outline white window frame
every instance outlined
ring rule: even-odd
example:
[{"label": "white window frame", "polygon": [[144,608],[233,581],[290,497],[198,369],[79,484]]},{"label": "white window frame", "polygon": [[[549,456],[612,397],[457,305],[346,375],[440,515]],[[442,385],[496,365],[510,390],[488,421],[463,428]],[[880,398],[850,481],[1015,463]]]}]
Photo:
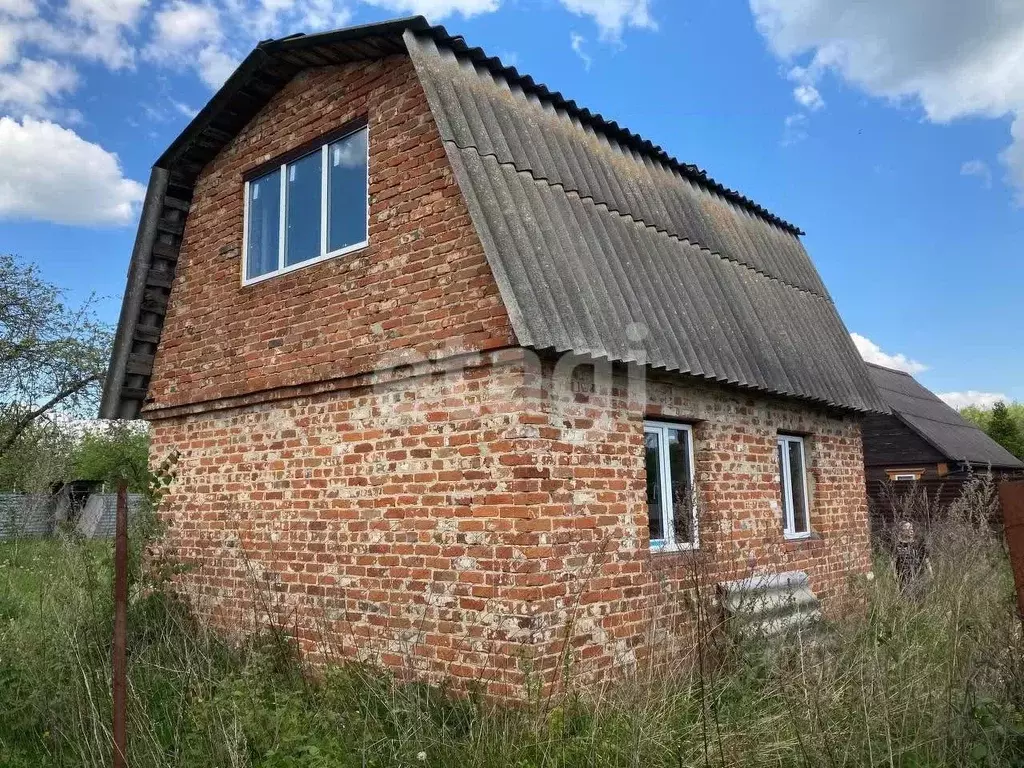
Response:
[{"label": "white window frame", "polygon": [[[370,208],[369,199],[369,149],[370,145],[369,126],[364,125],[341,136],[334,136],[319,147],[279,165],[276,169],[268,169],[259,176],[246,180],[244,185],[243,236],[241,267],[242,286],[251,285],[279,275],[285,274],[367,247],[369,240]],[[362,131],[366,132],[366,233],[366,237],[361,241],[333,251],[327,251],[328,225],[329,146],[354,135]],[[321,186],[320,255],[291,265],[285,265],[287,205],[287,168],[317,152],[321,153]],[[274,270],[251,278],[247,275],[250,195],[250,184],[274,172],[280,172],[279,234],[278,267]]]},{"label": "white window frame", "polygon": [[[777,446],[784,449],[777,452],[780,462],[779,473],[780,491],[783,486],[783,478],[791,480],[784,485],[788,492],[784,498],[784,539],[804,539],[811,536],[810,513],[810,501],[807,485],[807,473],[808,469],[804,438],[799,436],[779,434],[777,438]],[[800,478],[803,492],[803,512],[806,530],[802,532],[796,532],[795,520],[794,497],[791,479],[792,475],[789,448],[790,443],[799,444],[803,471]]]},{"label": "white window frame", "polygon": [[918,475],[915,473],[896,473],[892,475],[892,481],[909,481],[916,482],[918,479]]},{"label": "white window frame", "polygon": [[[659,435],[659,467],[662,494],[661,505],[663,512],[663,528],[666,538],[650,541],[650,549],[655,552],[671,552],[699,549],[699,533],[697,507],[696,474],[694,462],[692,426],[685,424],[645,420],[643,426],[645,435],[650,433]],[[674,430],[686,433],[691,492],[693,496],[691,501],[693,542],[680,542],[675,540],[674,508],[671,502],[671,474],[668,456],[668,430]],[[645,479],[645,505],[646,503],[646,477]]]}]

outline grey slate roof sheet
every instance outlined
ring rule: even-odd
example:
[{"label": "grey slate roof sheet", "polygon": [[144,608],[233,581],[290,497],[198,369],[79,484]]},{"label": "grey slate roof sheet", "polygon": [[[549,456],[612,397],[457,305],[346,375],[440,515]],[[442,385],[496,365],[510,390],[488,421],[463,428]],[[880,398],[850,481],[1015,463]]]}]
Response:
[{"label": "grey slate roof sheet", "polygon": [[828,293],[798,239],[782,227],[735,204],[705,186],[697,184],[661,162],[584,128],[564,112],[524,96],[520,89],[494,76],[492,72],[457,59],[454,53],[430,39],[406,36],[443,138],[462,148],[475,148],[481,156],[489,156],[580,195],[662,231],[705,248],[795,286],[823,295]]},{"label": "grey slate roof sheet", "polygon": [[528,346],[572,352],[624,362],[640,362],[717,381],[863,411],[885,409],[820,278],[796,235],[655,160],[593,131],[563,111],[444,48],[431,39],[406,33],[406,41],[520,343]]},{"label": "grey slate roof sheet", "polygon": [[902,420],[950,460],[985,466],[989,465],[1002,468],[1024,468],[1024,464],[972,423],[963,418],[960,414],[906,373],[872,364],[867,365],[872,381],[895,415]]}]

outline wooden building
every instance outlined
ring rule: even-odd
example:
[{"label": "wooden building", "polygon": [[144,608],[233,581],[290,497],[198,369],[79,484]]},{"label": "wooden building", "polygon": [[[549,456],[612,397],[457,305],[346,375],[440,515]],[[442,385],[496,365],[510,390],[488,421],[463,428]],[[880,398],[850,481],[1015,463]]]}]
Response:
[{"label": "wooden building", "polygon": [[971,472],[991,472],[998,476],[1016,475],[1024,469],[1024,464],[974,424],[970,422],[907,373],[873,364],[867,364],[870,376],[876,388],[891,410],[890,414],[870,414],[863,420],[863,432],[865,469],[869,500],[876,511],[892,494],[890,488],[899,489],[901,483],[917,483],[931,489],[930,495],[946,501],[956,498],[963,482]]}]

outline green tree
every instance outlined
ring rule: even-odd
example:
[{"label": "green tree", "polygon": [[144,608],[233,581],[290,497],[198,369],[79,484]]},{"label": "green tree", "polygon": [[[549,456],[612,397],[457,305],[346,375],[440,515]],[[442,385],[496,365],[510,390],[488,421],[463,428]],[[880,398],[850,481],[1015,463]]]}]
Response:
[{"label": "green tree", "polygon": [[961,408],[959,412],[966,419],[987,433],[992,414],[991,410],[972,405]]},{"label": "green tree", "polygon": [[1005,403],[1000,401],[996,403],[992,410],[988,425],[987,434],[994,440],[999,443],[1018,458],[1024,457],[1024,440],[1019,426],[1010,413]]},{"label": "green tree", "polygon": [[126,481],[131,492],[143,492],[147,490],[150,478],[148,468],[149,434],[136,423],[110,422],[104,430],[86,432],[71,454],[69,479],[91,480],[114,486],[122,480]]},{"label": "green tree", "polygon": [[0,492],[47,493],[54,485],[67,479],[75,437],[66,428],[66,424],[39,421],[24,430],[13,448],[0,455]]},{"label": "green tree", "polygon": [[97,319],[92,298],[77,308],[68,304],[61,289],[42,278],[37,267],[23,262],[11,255],[0,254],[0,461],[13,452],[28,450],[58,417],[81,417],[95,412],[109,355],[111,329]]}]

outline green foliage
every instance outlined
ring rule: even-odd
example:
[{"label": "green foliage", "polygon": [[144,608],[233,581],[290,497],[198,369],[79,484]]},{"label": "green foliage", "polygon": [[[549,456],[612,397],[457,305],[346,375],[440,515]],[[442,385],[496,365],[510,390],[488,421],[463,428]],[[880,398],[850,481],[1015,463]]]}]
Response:
[{"label": "green foliage", "polygon": [[[1024,650],[1012,607],[1012,589],[1006,560],[993,540],[965,527],[935,535],[935,576],[926,593],[910,601],[901,595],[886,559],[877,561],[878,580],[861,588],[866,608],[831,624],[824,643],[793,642],[771,653],[735,651],[699,677],[684,660],[669,674],[644,675],[594,696],[576,695],[532,699],[507,708],[424,685],[401,684],[388,675],[351,664],[315,674],[300,665],[286,636],[270,633],[234,646],[206,629],[183,602],[143,579],[142,562],[133,556],[133,585],[129,613],[129,756],[132,767],[372,768],[390,766],[431,766],[545,768],[581,766],[1009,766],[1024,762]],[[53,540],[0,546],[0,766],[40,768],[110,765],[111,544]]]},{"label": "green foliage", "polygon": [[75,447],[71,455],[71,470],[69,479],[92,480],[114,487],[122,480],[127,481],[131,492],[145,492],[149,483],[148,457],[149,445],[149,434],[132,423],[111,422],[104,430],[86,433]]},{"label": "green foliage", "polygon": [[12,492],[35,493],[48,492],[53,485],[67,479],[71,468],[71,457],[75,439],[60,423],[38,422],[24,430],[9,450],[0,453],[0,492]]},{"label": "green foliage", "polygon": [[109,354],[110,329],[96,318],[91,300],[78,307],[68,306],[61,290],[43,279],[35,266],[21,262],[13,256],[0,254],[0,456],[10,451],[29,428],[59,413],[68,416],[94,415]]},{"label": "green foliage", "polygon": [[992,410],[981,408],[977,406],[965,406],[958,411],[965,419],[971,422],[983,430],[987,432]]},{"label": "green foliage", "polygon": [[998,403],[991,409],[984,409],[974,406],[968,406],[960,410],[962,416],[978,426],[990,436],[1019,458],[1024,458],[1024,403],[1015,402],[1010,404]]},{"label": "green foliage", "polygon": [[993,407],[989,421],[987,432],[989,436],[1017,457],[1024,457],[1024,435],[1015,419],[1011,416],[1005,403],[999,402]]},{"label": "green foliage", "polygon": [[[137,555],[144,539],[134,537],[129,627],[129,763],[133,768],[234,766],[256,768],[366,768],[437,766],[521,768],[729,766],[1005,766],[1024,765],[1024,650],[1006,555],[982,524],[985,516],[968,511],[928,534],[935,574],[912,599],[901,593],[885,555],[875,563],[876,580],[853,587],[864,608],[835,618],[815,642],[796,636],[768,654],[763,647],[726,649],[700,673],[685,656],[669,671],[647,673],[591,694],[533,698],[509,707],[427,686],[401,683],[389,675],[350,663],[314,673],[299,661],[287,636],[274,631],[235,645],[207,630],[184,603],[152,582]],[[110,544],[60,540],[0,545],[0,766],[41,768],[105,766],[110,764]]]}]

